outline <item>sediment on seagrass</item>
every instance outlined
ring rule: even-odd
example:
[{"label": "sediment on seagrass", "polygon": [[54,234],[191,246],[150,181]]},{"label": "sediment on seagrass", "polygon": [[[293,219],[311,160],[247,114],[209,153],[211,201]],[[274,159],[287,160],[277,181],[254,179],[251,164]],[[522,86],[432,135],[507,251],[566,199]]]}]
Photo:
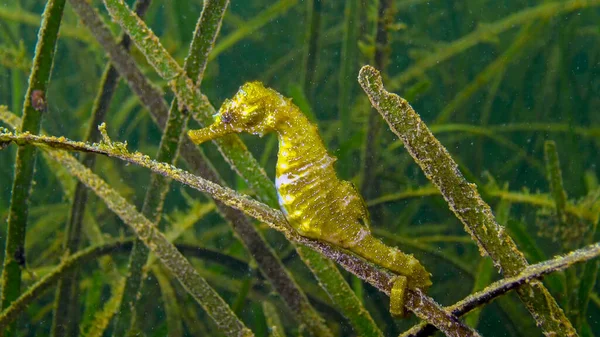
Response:
[{"label": "sediment on seagrass", "polygon": [[[32,303],[47,291],[52,288],[55,283],[59,281],[61,277],[72,269],[95,259],[105,257],[115,253],[130,251],[134,238],[121,239],[109,241],[86,248],[75,253],[65,258],[51,271],[45,274],[6,309],[0,312],[0,329],[4,329],[6,325],[13,321]],[[227,267],[233,270],[245,270],[249,268],[247,263],[232,256],[224,254],[220,252],[188,244],[176,244],[178,250],[189,256],[209,260]],[[113,301],[117,302],[112,304],[107,303],[102,311],[98,315],[107,317],[115,313],[118,309],[122,294],[114,293],[112,298],[108,301]],[[88,331],[88,336],[92,334],[91,329],[104,331],[101,326],[92,325]],[[123,280],[118,280],[118,287],[123,287]],[[122,290],[117,290],[117,292],[122,292]]]},{"label": "sediment on seagrass", "polygon": [[[570,268],[575,264],[585,262],[600,257],[600,243],[596,243],[574,251],[559,257],[526,267],[522,272],[513,277],[502,279],[491,284],[481,291],[472,294],[451,306],[445,308],[445,310],[451,312],[457,316],[462,316],[475,308],[492,301],[492,300],[509,291],[525,285],[532,280],[539,279],[548,274]],[[400,337],[427,336],[435,332],[435,327],[425,322],[421,322],[402,334]]]},{"label": "sediment on seagrass", "polygon": [[[36,148],[28,145],[18,147],[15,162],[14,177],[8,216],[4,259],[1,280],[1,299],[0,308],[6,308],[21,294],[21,273],[25,265],[25,241],[29,207],[29,198],[33,183],[33,178],[36,161]],[[28,87],[24,99],[22,114],[22,123],[19,128],[20,131],[38,134],[47,104],[46,99],[61,21],[66,0],[49,0],[46,4],[39,29],[32,69],[30,74]],[[4,337],[14,336],[16,331],[16,324],[12,324],[4,330]]]},{"label": "sediment on seagrass", "polygon": [[[36,136],[36,135],[13,133],[3,130],[0,134],[0,142],[14,142],[18,144],[28,143],[44,147],[50,147],[62,150],[92,152],[105,155],[147,168],[156,173],[164,175],[203,192],[209,193],[212,197],[219,200],[228,206],[236,208],[282,232],[289,240],[307,246],[341,265],[349,271],[383,291],[389,296],[393,280],[393,276],[379,269],[356,256],[342,252],[340,249],[315,240],[308,239],[297,234],[289,225],[281,212],[253,199],[167,164],[153,161],[149,157],[138,152],[132,153],[128,152],[124,143],[112,143],[89,144],[67,140],[63,137]],[[407,308],[423,319],[429,321],[445,333],[453,334],[457,331],[470,331],[460,321],[444,312],[434,300],[422,294],[410,292],[407,297]],[[116,191],[107,190],[112,193],[108,197],[102,194],[109,187],[93,188],[102,181],[92,173],[88,171],[80,172],[78,162],[62,151],[53,151],[59,156],[63,165],[80,179],[92,179],[89,185],[109,206],[115,203],[127,208],[121,210],[116,207],[111,208],[116,213],[124,215],[123,220],[135,228],[139,228],[138,222],[129,221],[130,213],[136,209],[117,197]],[[162,241],[163,235],[152,226],[145,226],[150,222],[138,213],[134,213],[137,217],[143,218],[146,222],[141,226],[144,231],[137,234],[143,239],[150,235],[157,237]],[[162,259],[160,251],[153,251]],[[190,279],[179,279],[182,284]],[[192,295],[195,293],[186,288]],[[477,333],[472,332],[473,337]]]},{"label": "sediment on seagrass", "polygon": [[[208,61],[208,56],[219,32],[223,16],[228,5],[228,0],[204,1],[203,9],[197,23],[190,47],[184,65],[184,69],[190,78],[202,78],[204,70]],[[113,332],[114,337],[126,335],[128,330],[134,328],[134,323],[142,321],[137,316],[141,309],[138,301],[141,297],[141,290],[145,272],[144,267],[148,262],[149,250],[141,240],[136,240],[130,254],[128,270],[123,298]],[[178,155],[180,142],[184,134],[189,115],[185,110],[181,112],[177,99],[173,99],[168,114],[167,120],[156,156],[158,161],[173,164]],[[170,181],[167,177],[152,173],[149,187],[146,192],[141,213],[158,226],[160,221],[162,210]],[[171,310],[175,310],[174,306],[170,305],[165,308],[169,316]],[[195,86],[200,87],[201,82],[197,82]],[[163,281],[162,288],[167,286]],[[164,303],[170,303],[167,298]]]},{"label": "sediment on seagrass", "polygon": [[[59,281],[56,291],[51,336],[75,336],[79,334],[79,302],[75,294],[78,278],[78,270],[76,269]],[[105,118],[116,87],[118,83],[119,76],[117,71],[109,62],[105,67],[92,108],[87,131],[84,139],[88,142],[96,142],[101,138],[97,127]],[[81,238],[82,224],[87,204],[88,194],[88,188],[79,181],[76,185],[71,203],[71,207],[66,225],[63,247],[65,254],[70,254],[79,250]],[[151,0],[137,0],[135,6],[135,12],[143,17],[150,4]],[[84,154],[82,161],[83,165],[93,170],[96,157],[93,153]],[[127,35],[122,35],[119,44],[127,52],[132,42]]]},{"label": "sediment on seagrass", "polygon": [[[146,56],[157,72],[166,79],[176,76],[170,83],[178,98],[192,111],[194,118],[203,125],[211,124],[214,108],[209,104],[208,99],[189,85],[190,80],[185,76],[180,76],[179,66],[160,44],[157,37],[149,30],[141,20],[135,18],[125,6],[117,1],[106,0],[105,3],[111,14],[130,34],[135,41],[139,41],[138,46]],[[277,205],[277,199],[275,189],[272,183],[241,141],[237,135],[230,135],[215,141],[226,160],[239,175],[243,177],[262,200],[272,205]],[[369,331],[379,331],[374,322],[333,264],[322,257],[309,252],[304,254],[305,258],[312,256],[312,260],[305,261],[307,266],[324,266],[320,270],[324,273],[330,273],[324,277],[336,281],[334,284],[322,283],[329,295],[335,294],[338,298],[333,298],[334,302],[340,300],[354,300],[354,306],[336,306],[348,317],[361,317],[361,322],[350,321],[358,329],[362,326],[368,326]],[[326,329],[321,318],[309,306],[303,295],[300,305],[304,313],[300,318],[309,328],[318,333],[330,334]],[[263,250],[265,256],[274,254]],[[288,301],[294,307],[299,307],[294,302]],[[298,293],[289,286],[287,290]],[[246,228],[248,233],[256,231]],[[267,269],[275,271],[284,269]],[[299,250],[305,249],[299,246]]]},{"label": "sediment on seagrass", "polygon": [[[322,321],[313,310],[305,296],[259,234],[253,227],[249,220],[238,211],[225,207],[217,202],[220,211],[233,226],[234,231],[240,236],[248,247],[255,248],[251,252],[272,283],[278,286],[277,290],[296,313],[300,321],[306,322],[308,326],[323,327]],[[95,11],[85,2],[71,0],[74,8],[86,26],[90,29],[107,52],[113,63],[130,86],[150,112],[154,120],[160,128],[164,128],[168,112],[167,106],[162,98],[162,93],[150,84],[129,55],[116,45],[109,31]],[[218,175],[211,166],[207,164],[202,154],[189,139],[183,138],[181,152],[182,156],[196,171],[208,174],[216,180],[220,180]],[[233,146],[227,151],[221,153],[236,153],[235,160],[242,159],[242,163],[237,165],[248,168],[245,172],[250,172],[256,175],[250,179],[262,179],[259,185],[272,187],[272,183],[268,179],[260,167],[256,166],[255,161],[244,162],[243,159],[251,157],[246,148],[224,142],[224,146]],[[215,110],[209,103],[203,107],[209,110],[203,113],[211,115]],[[275,195],[274,188],[272,193],[259,193],[265,199]],[[140,19],[139,24],[146,27]],[[207,102],[206,97],[200,97]],[[148,29],[146,33],[152,33]],[[171,57],[166,53],[166,57]]]},{"label": "sediment on seagrass", "polygon": [[[231,310],[227,304],[195,269],[185,257],[166,238],[154,225],[105,182],[76,160],[63,151],[55,151],[55,156],[68,171],[82,181],[100,197],[109,208],[134,230],[136,234],[173,274],[187,291],[204,309],[213,319],[221,331],[228,336],[253,336],[252,332],[243,324]],[[88,148],[100,151],[110,151],[119,156],[134,158],[142,162],[150,162],[149,157],[139,154],[129,154],[122,143],[114,143],[106,144],[102,143]],[[167,164],[162,163],[158,165],[169,173],[164,176],[178,176],[179,170]],[[62,139],[54,137],[42,137],[56,143],[61,143]],[[77,147],[86,144],[74,142],[70,145]],[[27,138],[36,136],[28,135]]]},{"label": "sediment on seagrass", "polygon": [[[489,206],[482,200],[475,185],[467,182],[446,149],[438,141],[406,100],[385,90],[381,76],[377,70],[369,66],[364,66],[359,73],[359,81],[374,106],[387,122],[390,128],[403,142],[405,147],[427,177],[439,190],[453,212],[464,225],[466,230],[478,245],[482,255],[489,255],[500,270],[508,277],[515,276],[527,266],[526,260],[504,228],[497,223]],[[519,288],[518,294],[545,334],[560,336],[577,336],[576,331],[554,299],[541,282],[533,281],[529,285]]]}]

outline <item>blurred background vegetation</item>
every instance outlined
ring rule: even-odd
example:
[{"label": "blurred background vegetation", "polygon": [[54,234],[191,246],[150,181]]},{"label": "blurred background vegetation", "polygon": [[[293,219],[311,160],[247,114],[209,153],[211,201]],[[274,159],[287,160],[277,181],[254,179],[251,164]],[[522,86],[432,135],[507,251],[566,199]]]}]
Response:
[{"label": "blurred background vegetation", "polygon": [[[447,306],[500,277],[489,261],[481,257],[478,250],[447,206],[369,103],[356,81],[359,66],[370,63],[382,71],[387,88],[407,99],[455,159],[468,180],[474,183],[532,264],[598,240],[595,230],[600,212],[599,162],[600,130],[600,1],[381,0],[377,1],[251,0],[231,2],[200,88],[216,108],[246,81],[259,80],[292,98],[318,126],[328,147],[338,158],[338,174],[358,185],[370,207],[374,233],[385,241],[417,256],[434,276],[429,295]],[[67,3],[57,47],[42,128],[49,134],[84,140],[91,110],[107,57]],[[25,287],[60,261],[74,179],[66,177],[69,186],[57,178],[55,163],[38,159],[27,227]],[[0,0],[0,103],[20,115],[45,0]],[[251,263],[241,270],[219,260],[193,259],[198,270],[258,336],[268,336],[265,301],[275,306],[289,337],[306,334]],[[249,255],[214,209],[211,199],[173,182],[167,195],[161,222],[166,231],[182,230],[175,242],[210,249],[249,263]],[[140,332],[148,336],[220,335],[212,322],[164,269],[156,267],[149,273],[141,300],[145,310]],[[105,121],[114,140],[127,141],[130,148],[154,156],[162,134],[126,83],[119,83]],[[144,19],[179,63],[183,63],[202,5],[200,0],[153,1]],[[581,312],[578,293],[585,266],[551,276],[545,284],[585,336],[600,335],[600,288],[596,284],[585,298],[588,312]],[[468,322],[486,336],[536,336],[542,334],[516,296],[509,294],[467,317]],[[260,227],[332,330],[339,336],[355,335],[285,239],[265,227]],[[95,262],[82,265],[78,288],[81,333],[89,333],[94,316],[111,297],[109,278]],[[149,171],[99,156],[94,171],[140,209],[150,177]],[[344,274],[386,336],[398,335],[417,319],[393,320],[388,313],[388,298],[349,274]],[[557,218],[544,161],[544,142],[555,140],[570,211],[565,220]],[[49,335],[55,292],[48,291],[30,306],[20,319],[21,336]],[[13,145],[0,152],[0,241],[3,253],[16,149]],[[90,195],[85,222],[97,224],[105,237],[124,237],[133,234],[94,195]],[[270,176],[274,176],[277,144],[274,134],[261,138],[244,135],[243,139]],[[252,194],[211,145],[202,147],[223,177],[237,190]],[[167,100],[173,97],[166,84],[146,62],[144,56],[133,47],[132,54],[152,83],[164,89]],[[123,274],[127,266],[127,253],[122,251],[111,254]],[[100,1],[92,1],[107,22],[111,22]],[[115,37],[120,33],[120,26],[110,23]]]}]

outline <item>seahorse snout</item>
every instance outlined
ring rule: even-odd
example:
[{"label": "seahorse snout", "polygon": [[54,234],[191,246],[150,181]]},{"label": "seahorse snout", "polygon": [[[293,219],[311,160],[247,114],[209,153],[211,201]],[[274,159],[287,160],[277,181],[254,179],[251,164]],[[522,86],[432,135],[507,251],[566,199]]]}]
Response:
[{"label": "seahorse snout", "polygon": [[203,143],[207,141],[215,139],[231,133],[234,133],[235,131],[230,125],[217,122],[209,126],[201,129],[188,131],[188,135],[194,143],[199,144]]}]

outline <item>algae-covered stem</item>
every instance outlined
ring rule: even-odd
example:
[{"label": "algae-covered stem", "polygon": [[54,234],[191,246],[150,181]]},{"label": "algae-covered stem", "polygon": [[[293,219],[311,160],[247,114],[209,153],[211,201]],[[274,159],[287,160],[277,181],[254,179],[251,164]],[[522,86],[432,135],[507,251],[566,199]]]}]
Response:
[{"label": "algae-covered stem", "polygon": [[[515,276],[527,266],[526,260],[504,228],[497,223],[489,206],[482,200],[475,185],[466,181],[448,152],[433,135],[407,101],[394,94],[387,92],[383,86],[381,76],[377,70],[370,66],[364,66],[359,73],[359,81],[374,106],[388,123],[391,129],[403,142],[406,148],[425,174],[440,191],[451,209],[464,225],[465,229],[479,246],[482,254],[488,254],[506,276]],[[518,289],[518,294],[545,334],[550,336],[577,336],[576,331],[554,299],[541,282],[533,281],[528,285]]]},{"label": "algae-covered stem", "polygon": [[[197,23],[189,50],[184,65],[184,70],[189,78],[198,78],[195,84],[199,88],[208,60],[208,56],[219,32],[222,20],[229,2],[228,0],[214,0],[212,1],[204,1],[203,9]],[[126,280],[123,298],[112,335],[116,337],[125,335],[128,329],[136,329],[133,325],[140,321],[139,315],[142,310],[140,302],[145,271],[144,267],[147,263],[150,251],[141,240],[136,240],[129,259],[129,272]],[[157,160],[173,164],[178,155],[179,148],[189,116],[188,112],[179,108],[178,100],[174,99],[169,109],[167,120],[156,156]],[[156,174],[152,174],[149,187],[146,192],[142,208],[142,214],[158,226],[160,222],[160,217],[170,182],[169,178]]]},{"label": "algae-covered stem", "polygon": [[[36,148],[32,146],[21,146],[17,151],[15,163],[15,174],[11,194],[11,199],[9,211],[1,285],[1,308],[5,308],[21,294],[21,271],[25,264],[25,241],[29,204],[29,198],[33,183],[33,177],[36,158]],[[23,120],[20,130],[24,132],[39,133],[42,118],[47,109],[47,93],[58,38],[58,34],[62,19],[65,0],[49,0],[46,5],[42,19],[35,51],[33,66],[29,79],[29,83],[23,106]],[[4,336],[13,336],[16,329],[15,324],[6,329]]]},{"label": "algae-covered stem", "polygon": [[[83,182],[105,202],[109,209],[119,216],[136,234],[173,274],[188,292],[204,309],[214,320],[221,332],[230,337],[253,336],[253,334],[231,310],[228,305],[197,271],[191,264],[162,233],[158,230],[154,224],[140,213],[124,198],[104,181],[72,157],[63,151],[55,151],[55,156],[66,170]],[[112,152],[119,158],[136,159],[129,162],[147,163],[151,162],[148,156],[127,153],[126,144],[109,142],[87,147],[89,152],[107,153]],[[160,163],[162,171],[157,173],[170,178],[177,177],[179,170],[165,163]],[[65,144],[65,138],[35,136],[25,133],[26,138],[48,139],[53,144],[61,143]],[[74,149],[81,146],[85,147],[85,143],[79,142],[73,142],[67,148]],[[17,144],[27,144],[17,140]],[[1,135],[0,140],[4,140]]]},{"label": "algae-covered stem", "polygon": [[[490,302],[495,298],[511,290],[521,286],[532,280],[539,279],[548,274],[573,267],[574,264],[583,262],[598,258],[600,255],[600,243],[595,243],[562,256],[536,264],[528,266],[519,275],[512,277],[499,280],[491,284],[484,289],[470,295],[451,306],[445,308],[445,310],[457,316],[462,316],[477,307]],[[402,333],[401,337],[405,337],[428,336],[435,332],[436,328],[425,321]]]},{"label": "algae-covered stem", "polygon": [[[74,336],[79,334],[79,301],[74,290],[78,285],[78,270],[76,270],[62,278],[56,288],[55,303],[51,334],[53,336]],[[106,66],[100,81],[96,97],[90,115],[85,139],[89,142],[99,141],[100,134],[97,127],[105,118],[119,80],[119,75],[116,69],[109,62]],[[83,218],[86,211],[88,196],[88,189],[82,182],[77,182],[73,195],[68,219],[66,224],[63,248],[65,254],[72,254],[80,249]],[[138,15],[143,17],[150,5],[151,0],[138,0],[135,4],[135,10]],[[81,160],[83,164],[93,170],[97,156],[88,152]],[[129,50],[132,42],[127,35],[122,34],[119,45],[125,50]]]}]

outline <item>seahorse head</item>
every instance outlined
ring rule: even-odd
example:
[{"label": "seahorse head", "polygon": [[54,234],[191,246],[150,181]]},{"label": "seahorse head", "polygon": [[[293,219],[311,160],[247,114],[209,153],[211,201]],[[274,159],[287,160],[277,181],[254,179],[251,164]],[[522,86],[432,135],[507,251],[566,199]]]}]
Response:
[{"label": "seahorse head", "polygon": [[232,99],[226,99],[214,117],[214,123],[208,127],[198,130],[193,130],[188,133],[190,137],[195,143],[200,143],[217,138],[230,133],[237,133],[246,132],[261,135],[275,130],[277,122],[280,118],[281,107],[287,103],[286,99],[274,90],[266,87],[261,82],[248,82],[241,87]]}]

